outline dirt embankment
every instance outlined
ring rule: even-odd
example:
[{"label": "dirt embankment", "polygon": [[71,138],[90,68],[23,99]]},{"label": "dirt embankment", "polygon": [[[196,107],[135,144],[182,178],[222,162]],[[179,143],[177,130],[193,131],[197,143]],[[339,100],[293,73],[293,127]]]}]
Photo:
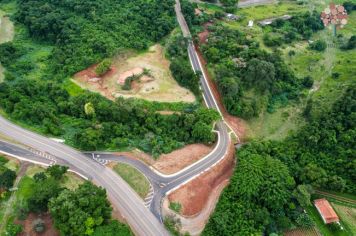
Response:
[{"label": "dirt embankment", "polygon": [[[189,232],[193,235],[198,235],[203,229],[215,207],[221,193],[224,188],[228,184],[234,168],[235,162],[235,147],[231,142],[227,155],[221,162],[211,169],[170,194],[168,197],[169,202],[178,202],[182,205],[181,214],[178,218],[180,218],[182,226],[182,232]],[[174,214],[168,207],[169,204],[167,200],[164,210],[165,214]]]},{"label": "dirt embankment", "polygon": [[204,57],[203,57],[198,45],[195,45],[201,62],[206,76],[210,87],[214,96],[223,115],[225,120],[234,131],[237,135],[239,138],[240,142],[244,142],[246,137],[246,132],[247,132],[246,128],[247,126],[246,122],[242,119],[231,115],[227,112],[223,104],[222,99],[216,84],[211,77],[211,76],[206,68],[207,63]]},{"label": "dirt embankment", "polygon": [[138,150],[134,150],[130,152],[119,152],[115,154],[120,155],[140,160],[153,167],[158,171],[164,174],[173,174],[198,161],[203,158],[207,155],[213,150],[214,146],[209,146],[202,144],[191,144],[167,154],[163,154],[155,160],[149,155],[145,153]]},{"label": "dirt embankment", "polygon": [[235,161],[234,155],[235,151],[235,147],[231,143],[228,152],[225,158],[221,162],[211,169],[170,194],[167,198],[172,202],[177,202],[181,203],[182,207],[181,213],[183,216],[190,217],[196,216],[198,214],[205,208],[209,198],[210,193],[214,192],[214,191],[220,184],[229,179],[232,174]]}]

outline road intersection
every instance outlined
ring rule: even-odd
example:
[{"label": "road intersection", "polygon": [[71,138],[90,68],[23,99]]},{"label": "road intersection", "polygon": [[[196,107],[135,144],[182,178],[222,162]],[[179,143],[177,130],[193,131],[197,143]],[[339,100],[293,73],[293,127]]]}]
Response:
[{"label": "road intersection", "polygon": [[[150,235],[154,236],[169,235],[162,223],[161,209],[162,201],[165,195],[198,176],[208,170],[222,160],[227,152],[231,140],[229,135],[228,128],[223,120],[216,123],[215,128],[218,139],[217,144],[214,150],[200,161],[173,175],[163,175],[154,171],[143,163],[135,160],[123,157],[118,157],[111,154],[99,153],[92,153],[84,154],[63,144],[24,129],[12,123],[6,119],[0,116],[0,133],[24,145],[27,149],[22,146],[17,146],[4,142],[0,142],[0,152],[34,162],[42,163],[44,165],[49,165],[55,163],[68,166],[72,170],[106,189],[109,198],[112,204],[123,216],[137,235]],[[130,188],[128,184],[111,169],[102,165],[105,161],[122,161],[135,167],[140,171],[150,180],[153,191],[151,201],[146,207],[144,201]],[[201,72],[200,85],[203,93],[203,97],[207,107],[217,110],[221,114],[219,108],[211,91],[196,50],[192,42],[190,41],[187,49],[192,66],[195,72]],[[177,19],[185,37],[190,38],[190,34],[189,29],[181,12],[179,0],[176,0],[176,7]],[[100,160],[104,160],[104,162],[100,164]]]}]

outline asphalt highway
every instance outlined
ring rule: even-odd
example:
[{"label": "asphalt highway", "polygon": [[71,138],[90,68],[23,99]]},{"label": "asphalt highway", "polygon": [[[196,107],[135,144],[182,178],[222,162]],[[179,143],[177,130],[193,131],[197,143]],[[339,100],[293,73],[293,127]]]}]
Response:
[{"label": "asphalt highway", "polygon": [[24,129],[17,126],[0,116],[0,133],[1,133],[27,146],[44,153],[48,153],[56,157],[57,159],[65,161],[70,169],[74,169],[81,174],[85,176],[96,184],[105,188],[113,206],[115,208],[123,215],[131,227],[137,235],[148,235],[152,236],[161,235],[169,235],[169,234],[164,227],[150,211],[145,207],[141,198],[131,189],[127,183],[112,170],[101,165],[95,161],[86,157],[86,156],[76,150],[47,138]]},{"label": "asphalt highway", "polygon": [[[210,168],[220,161],[225,156],[230,142],[230,138],[226,124],[222,120],[216,123],[215,128],[218,138],[217,144],[213,152],[198,162],[188,167],[177,174],[168,176],[161,175],[153,171],[143,163],[123,157],[118,157],[111,154],[97,154],[104,158],[118,160],[132,165],[141,171],[150,181],[154,189],[153,199],[148,208],[146,208],[142,200],[129,186],[125,181],[109,168],[102,165],[92,158],[92,154],[86,155],[76,150],[65,145],[52,140],[19,127],[0,116],[0,133],[1,133],[41,153],[51,155],[57,162],[66,166],[91,180],[96,184],[106,189],[109,198],[112,204],[125,218],[133,230],[138,235],[148,235],[152,236],[169,235],[163,225],[161,215],[161,202],[165,195],[176,188],[189,181]],[[212,93],[201,65],[195,48],[192,42],[190,42],[187,49],[192,66],[195,72],[201,72],[200,84],[206,106],[220,112]],[[0,151],[8,152],[25,158],[29,160],[42,160],[38,155],[29,153],[27,149],[6,143],[0,142]],[[190,38],[190,34],[189,29],[181,12],[179,0],[176,0],[176,7],[177,19],[185,37]],[[49,160],[41,158],[44,163],[48,163]]]}]

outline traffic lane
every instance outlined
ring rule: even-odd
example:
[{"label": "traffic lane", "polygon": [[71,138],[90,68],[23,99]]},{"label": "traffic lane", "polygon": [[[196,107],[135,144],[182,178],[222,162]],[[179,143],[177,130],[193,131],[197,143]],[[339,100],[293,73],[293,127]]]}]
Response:
[{"label": "traffic lane", "polygon": [[32,147],[38,150],[45,151],[68,161],[71,165],[75,166],[83,172],[92,175],[94,182],[107,189],[109,197],[114,200],[113,205],[120,211],[132,228],[140,235],[167,235],[167,231],[165,229],[144,205],[142,200],[138,196],[122,179],[108,169],[89,159],[80,153],[62,144],[60,144],[41,136],[30,132],[14,125],[0,116],[0,131],[10,137],[14,138],[20,142]]},{"label": "traffic lane", "polygon": [[0,152],[5,153],[3,152],[7,153],[24,158],[29,160],[45,164],[45,165],[49,165],[51,164],[51,160],[46,159],[40,156],[36,155],[29,151],[16,146],[0,140]]}]

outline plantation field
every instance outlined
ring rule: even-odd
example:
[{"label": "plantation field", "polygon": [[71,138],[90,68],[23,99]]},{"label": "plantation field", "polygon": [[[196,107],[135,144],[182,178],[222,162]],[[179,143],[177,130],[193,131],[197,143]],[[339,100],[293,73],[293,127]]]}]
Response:
[{"label": "plantation field", "polygon": [[315,227],[311,228],[300,228],[292,230],[290,230],[284,233],[284,236],[321,236],[321,235]]},{"label": "plantation field", "polygon": [[[113,59],[113,64],[110,71],[101,78],[95,78],[96,76],[93,67],[78,73],[74,77],[74,82],[83,88],[99,93],[112,100],[118,97],[143,99],[151,101],[166,102],[188,102],[190,103],[195,101],[194,95],[187,89],[180,87],[177,82],[173,78],[169,69],[170,62],[165,57],[163,47],[158,44],[153,46],[146,52],[136,53],[138,52],[131,52],[121,53]],[[121,89],[126,78],[134,74],[136,75],[141,73],[145,69],[149,70],[150,76],[143,76],[137,81],[132,82],[132,88],[128,90]]]}]

